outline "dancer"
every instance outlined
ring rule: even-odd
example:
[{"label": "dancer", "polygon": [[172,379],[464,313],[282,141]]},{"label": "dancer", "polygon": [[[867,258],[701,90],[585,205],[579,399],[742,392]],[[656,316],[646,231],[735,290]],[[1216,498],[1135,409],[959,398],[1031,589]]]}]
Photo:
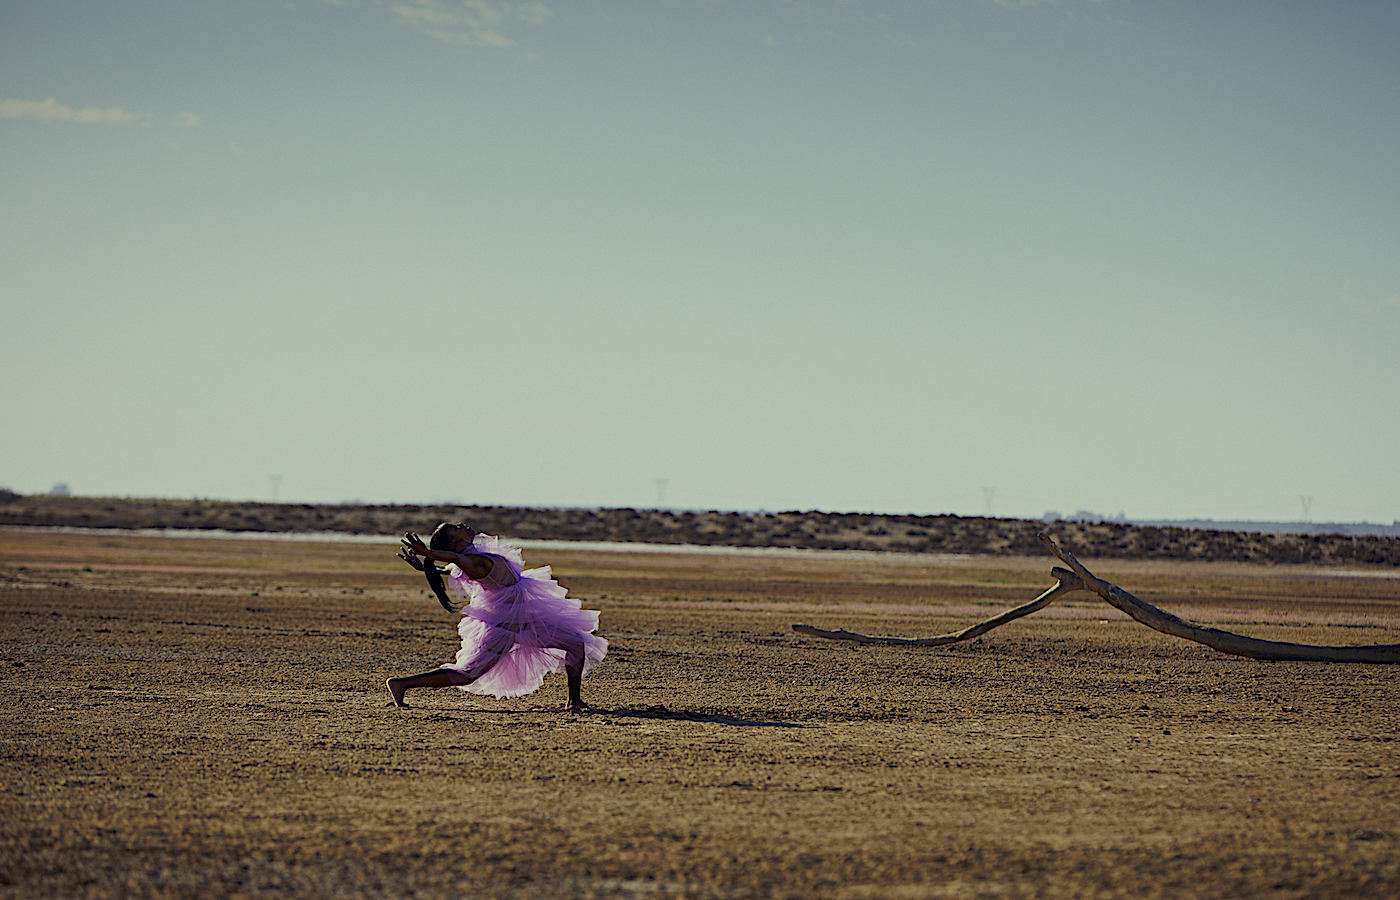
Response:
[{"label": "dancer", "polygon": [[[470,692],[502,698],[527,695],[540,687],[547,672],[564,672],[568,681],[568,710],[578,712],[588,708],[581,698],[581,680],[605,656],[608,641],[591,633],[597,628],[599,612],[584,609],[552,578],[548,567],[522,571],[523,559],[520,550],[492,536],[479,534],[464,523],[442,523],[435,529],[427,546],[414,532],[405,533],[398,556],[425,574],[442,606],[460,613],[461,646],[453,663],[412,676],[387,679],[386,686],[396,706],[406,709],[405,692],[414,688],[455,686]],[[452,564],[447,568],[451,590],[466,602],[452,603],[433,560]]]}]

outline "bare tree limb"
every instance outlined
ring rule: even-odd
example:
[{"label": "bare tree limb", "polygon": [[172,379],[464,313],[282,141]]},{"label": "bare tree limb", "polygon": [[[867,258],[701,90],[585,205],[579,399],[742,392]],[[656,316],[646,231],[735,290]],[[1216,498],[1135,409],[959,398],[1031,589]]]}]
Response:
[{"label": "bare tree limb", "polygon": [[1137,621],[1160,632],[1200,643],[1223,653],[1262,660],[1388,663],[1400,663],[1400,645],[1330,646],[1268,641],[1194,625],[1139,599],[1117,586],[1097,578],[1071,554],[1063,550],[1047,535],[1042,533],[1037,536],[1055,555],[1079,576],[1084,587]]},{"label": "bare tree limb", "polygon": [[857,643],[922,647],[935,647],[972,639],[1003,624],[1035,612],[1047,606],[1062,594],[1086,588],[1079,575],[1056,566],[1051,572],[1058,580],[1056,585],[1045,592],[1033,601],[959,631],[927,638],[909,639],[886,637],[872,637],[843,630],[827,631],[803,624],[795,624],[791,627],[795,632],[812,636]]},{"label": "bare tree limb", "polygon": [[843,630],[830,631],[803,624],[793,624],[793,631],[806,635],[855,643],[920,647],[941,646],[971,639],[1009,622],[1042,609],[1061,594],[1076,590],[1088,590],[1137,621],[1157,631],[1203,644],[1222,653],[1263,660],[1383,663],[1400,664],[1400,645],[1330,646],[1268,641],[1194,625],[1135,597],[1120,587],[1096,577],[1071,554],[1060,549],[1048,535],[1041,533],[1039,538],[1070,570],[1054,567],[1051,573],[1058,583],[1033,601],[959,631],[928,638],[907,639],[867,636]]}]

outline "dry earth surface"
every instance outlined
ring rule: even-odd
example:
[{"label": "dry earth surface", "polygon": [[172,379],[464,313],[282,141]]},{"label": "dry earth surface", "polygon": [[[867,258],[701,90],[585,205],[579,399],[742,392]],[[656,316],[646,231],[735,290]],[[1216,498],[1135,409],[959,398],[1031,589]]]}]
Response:
[{"label": "dry earth surface", "polygon": [[[609,898],[1400,897],[1400,756],[1396,667],[1258,662],[1232,658],[1144,629],[1085,593],[968,643],[941,650],[853,646],[793,635],[792,622],[907,637],[947,632],[1034,597],[1050,585],[1051,557],[813,553],[587,552],[557,544],[527,545],[527,562],[546,566],[601,616],[611,652],[584,688],[594,712],[576,716],[527,708],[564,699],[557,676],[527,702],[497,702],[449,689],[410,694],[410,711],[391,707],[382,680],[448,661],[456,645],[453,624],[386,543],[160,537],[0,528],[0,649],[9,678],[0,733],[0,895],[19,897],[604,897]],[[1099,560],[1056,535],[1099,575],[1180,616],[1263,637],[1330,644],[1400,641],[1400,584],[1393,569],[1342,570],[1224,563]]]}]

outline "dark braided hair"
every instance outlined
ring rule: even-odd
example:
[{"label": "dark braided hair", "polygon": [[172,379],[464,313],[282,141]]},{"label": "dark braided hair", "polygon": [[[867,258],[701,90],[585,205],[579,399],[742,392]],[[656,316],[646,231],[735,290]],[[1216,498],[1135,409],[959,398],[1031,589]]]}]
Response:
[{"label": "dark braided hair", "polygon": [[444,609],[451,613],[460,613],[460,606],[454,604],[446,591],[442,573],[433,560],[429,559],[423,559],[423,572],[431,589]]},{"label": "dark braided hair", "polygon": [[[462,604],[453,602],[446,590],[441,571],[432,559],[423,558],[423,572],[431,589],[444,609],[451,613],[460,613]],[[463,523],[451,523],[443,522],[436,527],[430,538],[429,547],[434,550],[452,550],[451,542],[448,536],[450,530],[457,527],[471,528]]]}]

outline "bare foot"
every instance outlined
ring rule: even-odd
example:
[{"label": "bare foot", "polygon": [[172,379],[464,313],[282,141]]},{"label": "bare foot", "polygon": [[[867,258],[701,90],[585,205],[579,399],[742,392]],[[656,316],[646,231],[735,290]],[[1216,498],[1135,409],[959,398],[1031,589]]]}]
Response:
[{"label": "bare foot", "polygon": [[386,687],[389,692],[394,703],[397,708],[410,708],[404,699],[405,689],[402,684],[402,679],[390,678],[385,683]]}]

